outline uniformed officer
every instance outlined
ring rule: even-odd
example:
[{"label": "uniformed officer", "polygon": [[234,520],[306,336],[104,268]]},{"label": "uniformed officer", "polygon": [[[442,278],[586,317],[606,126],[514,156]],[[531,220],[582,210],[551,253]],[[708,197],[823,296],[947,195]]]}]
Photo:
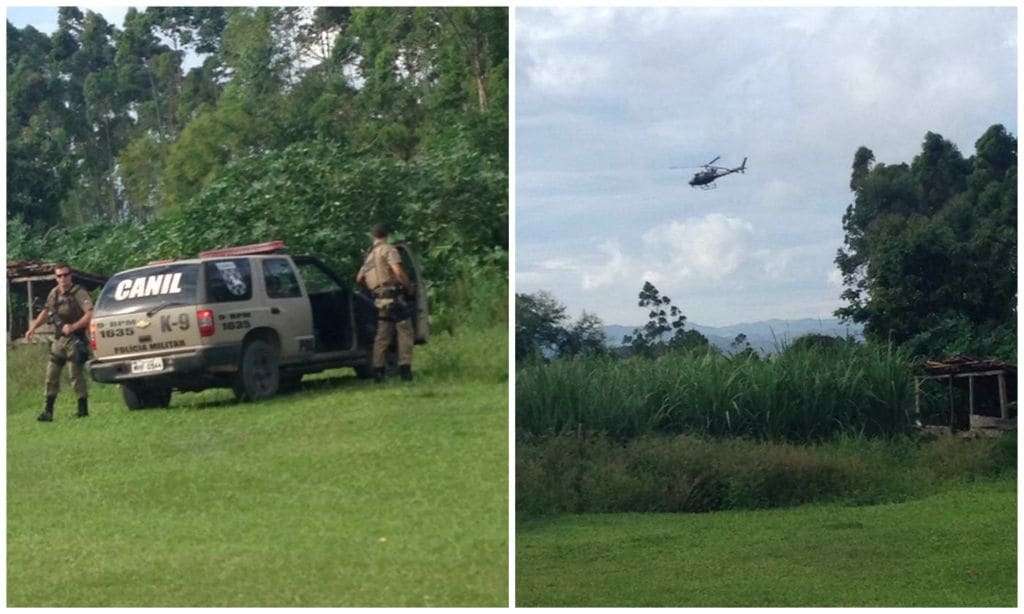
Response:
[{"label": "uniformed officer", "polygon": [[377,224],[372,229],[373,244],[356,278],[356,283],[363,285],[373,293],[375,306],[377,310],[377,326],[372,355],[372,362],[376,381],[383,382],[385,373],[385,355],[393,336],[397,334],[398,362],[402,379],[408,381],[412,379],[411,363],[414,340],[412,321],[413,305],[410,297],[414,296],[415,290],[403,267],[399,250],[388,242],[389,230],[384,224]]},{"label": "uniformed officer", "polygon": [[84,363],[88,356],[88,347],[85,335],[92,317],[93,304],[87,291],[73,282],[70,267],[62,263],[53,268],[57,285],[48,295],[44,309],[28,328],[24,339],[30,342],[36,329],[49,319],[55,324],[55,337],[50,347],[50,353],[46,376],[45,393],[46,397],[44,410],[38,417],[38,421],[49,422],[53,420],[54,403],[59,390],[61,372],[65,363],[70,363],[70,380],[78,399],[77,417],[88,417],[87,385],[84,369]]}]

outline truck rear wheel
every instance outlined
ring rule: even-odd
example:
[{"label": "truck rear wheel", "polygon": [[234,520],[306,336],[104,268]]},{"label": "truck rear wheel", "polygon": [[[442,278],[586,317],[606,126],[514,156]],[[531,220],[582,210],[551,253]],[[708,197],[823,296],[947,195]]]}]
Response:
[{"label": "truck rear wheel", "polygon": [[233,390],[237,399],[251,401],[269,398],[277,392],[280,382],[279,363],[277,353],[273,346],[259,338],[247,343],[243,349],[239,371],[234,382]]},{"label": "truck rear wheel", "polygon": [[168,387],[150,387],[136,383],[132,384],[121,384],[122,399],[129,410],[137,410],[151,408],[164,408],[168,407],[170,401],[172,390]]}]

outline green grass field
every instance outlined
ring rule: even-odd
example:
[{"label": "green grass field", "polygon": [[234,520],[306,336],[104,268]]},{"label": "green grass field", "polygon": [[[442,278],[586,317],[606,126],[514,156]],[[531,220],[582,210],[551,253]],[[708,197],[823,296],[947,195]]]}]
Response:
[{"label": "green grass field", "polygon": [[615,514],[561,515],[523,523],[517,528],[517,606],[1016,606],[1016,481],[1011,479],[960,485],[937,495],[905,503],[857,507],[818,505],[767,511],[696,514]]},{"label": "green grass field", "polygon": [[8,351],[7,464],[7,593],[9,606],[505,606],[508,602],[508,492],[507,333],[503,327],[453,338],[441,336],[417,351],[415,383],[378,385],[356,379],[348,368],[306,378],[300,391],[257,404],[237,404],[228,390],[175,395],[170,409],[130,412],[123,407],[117,388],[91,383],[91,418],[74,419],[74,400],[65,383],[52,425],[35,422],[41,408],[44,355],[38,347]]}]

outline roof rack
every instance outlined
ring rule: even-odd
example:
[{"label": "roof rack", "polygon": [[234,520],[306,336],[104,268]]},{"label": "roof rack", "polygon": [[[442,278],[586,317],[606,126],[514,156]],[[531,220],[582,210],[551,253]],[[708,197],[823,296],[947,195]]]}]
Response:
[{"label": "roof rack", "polygon": [[282,252],[287,249],[283,241],[279,240],[255,244],[203,251],[198,254],[199,258],[212,258],[238,256],[260,254],[269,254]]}]

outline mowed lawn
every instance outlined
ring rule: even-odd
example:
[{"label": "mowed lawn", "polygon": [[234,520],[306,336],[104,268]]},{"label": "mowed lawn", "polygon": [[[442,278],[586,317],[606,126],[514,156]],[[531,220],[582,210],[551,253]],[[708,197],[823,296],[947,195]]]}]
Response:
[{"label": "mowed lawn", "polygon": [[228,390],[175,395],[170,409],[127,412],[115,387],[92,384],[92,417],[74,419],[74,401],[65,384],[53,424],[39,424],[44,357],[35,347],[8,352],[7,463],[7,593],[9,606],[384,606],[451,605],[502,606],[508,604],[507,387],[503,374],[505,358],[496,347],[506,336],[503,329],[470,341],[495,355],[490,365],[461,375],[457,355],[466,343],[442,338],[419,354],[418,381],[383,385],[357,380],[347,368],[307,378],[301,391],[256,404],[237,404]]},{"label": "mowed lawn", "polygon": [[516,532],[517,606],[1015,606],[1017,602],[1017,563],[1016,482],[1010,479],[996,482],[965,485],[932,497],[899,504],[858,507],[815,505],[769,511],[692,514],[638,514],[568,515],[523,523]]}]

